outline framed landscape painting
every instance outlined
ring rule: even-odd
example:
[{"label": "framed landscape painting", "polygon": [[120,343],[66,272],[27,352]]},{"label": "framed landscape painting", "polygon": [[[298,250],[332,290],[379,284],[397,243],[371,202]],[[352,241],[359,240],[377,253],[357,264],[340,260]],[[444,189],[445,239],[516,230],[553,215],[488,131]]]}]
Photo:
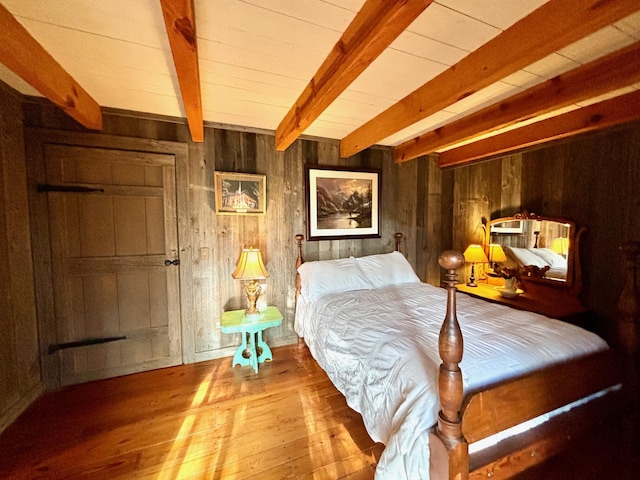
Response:
[{"label": "framed landscape painting", "polygon": [[224,172],[214,172],[215,186],[215,208],[217,214],[242,215],[260,215],[265,213],[266,203],[266,175]]},{"label": "framed landscape painting", "polygon": [[307,208],[307,240],[347,239],[360,238],[380,238],[380,191],[381,171],[373,169],[360,169],[310,165],[305,165]]}]

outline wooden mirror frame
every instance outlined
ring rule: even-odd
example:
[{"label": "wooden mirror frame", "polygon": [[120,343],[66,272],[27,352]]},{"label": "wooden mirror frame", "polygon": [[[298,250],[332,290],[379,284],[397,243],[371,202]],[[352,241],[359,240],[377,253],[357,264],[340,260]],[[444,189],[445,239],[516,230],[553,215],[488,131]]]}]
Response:
[{"label": "wooden mirror frame", "polygon": [[491,242],[491,227],[496,224],[504,222],[525,220],[558,222],[569,226],[569,250],[567,254],[567,274],[565,282],[529,275],[524,270],[520,269],[518,277],[522,289],[526,291],[536,291],[543,295],[547,293],[543,290],[550,289],[563,292],[574,297],[578,297],[582,290],[582,280],[580,258],[579,252],[580,248],[580,238],[586,229],[582,227],[578,229],[573,221],[567,219],[554,217],[548,217],[529,212],[525,210],[510,217],[505,217],[497,218],[487,222],[485,233],[485,252],[489,258],[489,246]]}]

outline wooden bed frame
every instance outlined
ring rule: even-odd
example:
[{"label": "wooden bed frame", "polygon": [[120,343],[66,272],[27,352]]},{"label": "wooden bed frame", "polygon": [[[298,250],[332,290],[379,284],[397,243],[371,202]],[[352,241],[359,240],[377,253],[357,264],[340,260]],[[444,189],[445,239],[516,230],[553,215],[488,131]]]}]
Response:
[{"label": "wooden bed frame", "polygon": [[618,392],[614,391],[585,403],[563,414],[554,416],[546,422],[479,452],[477,456],[469,458],[468,448],[470,444],[596,393],[621,384],[622,372],[613,353],[608,350],[558,364],[488,387],[481,391],[464,393],[460,365],[463,352],[463,341],[456,315],[456,270],[464,265],[464,256],[458,251],[444,251],[439,258],[439,263],[446,271],[444,284],[447,291],[447,312],[440,332],[439,351],[442,361],[438,379],[441,410],[437,425],[430,439],[431,451],[438,469],[448,468],[448,475],[434,478],[464,479],[489,478],[508,478],[559,453],[567,447],[571,438],[585,431],[614,410],[619,400]]},{"label": "wooden bed frame", "polygon": [[[559,453],[569,445],[571,440],[618,410],[620,403],[619,386],[622,382],[622,371],[614,354],[608,350],[558,364],[490,386],[478,391],[464,392],[460,364],[463,354],[463,340],[456,314],[456,296],[457,270],[463,266],[465,261],[461,252],[450,250],[440,254],[439,263],[446,271],[444,285],[447,291],[447,311],[439,334],[439,352],[442,362],[439,369],[438,384],[440,407],[438,422],[430,434],[431,480],[443,479],[458,480],[487,478],[494,479],[509,478]],[[598,396],[521,433],[512,436],[471,456],[468,445],[606,389],[606,394]],[[296,269],[303,263],[302,246],[303,235],[296,235],[298,255],[296,262]],[[396,232],[396,249],[398,252],[403,235]],[[300,276],[296,274],[297,294],[300,290]]]}]

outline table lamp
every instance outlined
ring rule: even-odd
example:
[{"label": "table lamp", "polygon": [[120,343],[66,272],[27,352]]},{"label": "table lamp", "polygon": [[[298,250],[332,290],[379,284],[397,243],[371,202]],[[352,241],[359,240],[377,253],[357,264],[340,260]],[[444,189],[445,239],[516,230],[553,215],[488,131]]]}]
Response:
[{"label": "table lamp", "polygon": [[467,286],[473,287],[477,287],[477,284],[475,282],[475,278],[474,267],[475,263],[488,263],[487,257],[484,251],[480,245],[472,244],[467,248],[463,254],[464,258],[467,263],[471,263],[471,274]]},{"label": "table lamp", "polygon": [[257,280],[270,277],[263,263],[259,249],[248,248],[250,249],[243,249],[237,264],[236,268],[232,274],[233,278],[247,281],[245,285],[246,294],[249,301],[249,307],[245,312],[245,316],[252,316],[259,315],[259,311],[256,307],[256,303],[261,293],[262,288]]}]

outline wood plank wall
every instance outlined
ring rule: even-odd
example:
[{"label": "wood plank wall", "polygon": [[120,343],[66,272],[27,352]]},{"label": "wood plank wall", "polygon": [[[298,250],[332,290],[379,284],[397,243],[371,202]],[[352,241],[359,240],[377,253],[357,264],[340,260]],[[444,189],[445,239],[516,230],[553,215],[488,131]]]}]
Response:
[{"label": "wood plank wall", "polygon": [[0,432],[40,394],[41,390],[38,344],[28,211],[22,123],[21,100],[14,92],[0,84],[0,258],[0,365]]},{"label": "wood plank wall", "polygon": [[[437,167],[435,158],[395,166],[390,149],[370,149],[347,160],[340,160],[337,141],[300,139],[284,152],[276,152],[272,134],[210,127],[205,128],[205,141],[201,144],[191,143],[185,122],[110,110],[104,114],[104,134],[185,143],[189,148],[188,174],[188,219],[178,219],[188,223],[190,232],[188,248],[191,258],[181,258],[181,265],[189,262],[191,273],[192,317],[194,335],[192,352],[185,352],[186,361],[198,361],[232,354],[239,342],[239,336],[222,334],[216,324],[224,310],[244,308],[246,300],[239,282],[230,277],[243,245],[260,247],[269,275],[266,292],[268,303],[279,307],[286,318],[281,327],[267,330],[266,336],[271,346],[295,342],[294,323],[296,234],[306,232],[304,164],[313,164],[373,167],[382,170],[381,239],[304,242],[305,260],[325,259],[392,251],[394,244],[394,233],[399,231],[405,234],[402,250],[423,280],[438,284],[441,276],[437,258],[442,248],[442,172]],[[267,207],[265,216],[215,215],[213,173],[219,171],[265,174],[267,178]],[[86,132],[57,109],[38,99],[26,99],[23,105],[25,126],[71,131],[86,137]]]},{"label": "wood plank wall", "polygon": [[491,219],[510,215],[523,209],[546,215],[566,218],[574,221],[578,227],[588,227],[582,239],[581,254],[584,281],[583,304],[596,313],[605,333],[611,334],[616,320],[618,299],[623,287],[623,256],[618,248],[626,240],[640,240],[640,122],[603,132],[590,134],[523,153],[516,154],[450,170],[454,174],[453,248],[464,249],[469,243],[480,242],[482,218]]}]

